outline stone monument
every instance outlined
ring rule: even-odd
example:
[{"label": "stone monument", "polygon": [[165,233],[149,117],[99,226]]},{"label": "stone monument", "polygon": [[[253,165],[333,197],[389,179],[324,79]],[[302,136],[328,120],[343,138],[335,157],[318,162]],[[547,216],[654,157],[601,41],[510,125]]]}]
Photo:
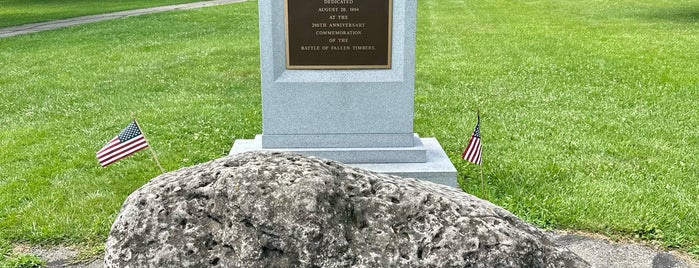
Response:
[{"label": "stone monument", "polygon": [[105,245],[105,267],[318,267],[329,268],[362,267],[461,267],[586,268],[591,266],[573,253],[557,245],[540,230],[503,209],[455,188],[410,178],[400,178],[355,168],[333,161],[286,152],[247,152],[225,157],[160,175],[128,196],[116,218]]},{"label": "stone monument", "polygon": [[456,170],[435,138],[421,138],[413,132],[415,55],[416,0],[259,0],[259,15],[262,105],[262,133],[251,140],[236,140],[230,154],[255,150],[270,150],[293,151],[347,163],[364,169],[407,177],[418,178],[456,187]]}]

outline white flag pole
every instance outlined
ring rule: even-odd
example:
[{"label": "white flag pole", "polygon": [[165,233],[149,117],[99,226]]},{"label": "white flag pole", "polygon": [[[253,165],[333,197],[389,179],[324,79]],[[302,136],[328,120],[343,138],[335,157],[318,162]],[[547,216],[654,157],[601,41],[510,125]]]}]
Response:
[{"label": "white flag pole", "polygon": [[136,117],[134,113],[132,111],[131,116],[137,127],[143,136],[146,142],[157,165],[160,169],[163,174],[166,173],[165,169],[162,167],[155,152],[155,151],[148,141],[145,134],[138,123],[136,119]]},{"label": "white flag pole", "polygon": [[[481,162],[479,166],[480,166],[480,176],[482,189],[482,193],[484,197],[484,199],[487,199],[487,194],[485,190],[485,183],[483,173],[482,153],[482,145],[483,143],[482,134],[480,138],[481,146],[481,158],[480,162]],[[477,112],[477,116],[480,123],[480,109],[478,108]]]}]

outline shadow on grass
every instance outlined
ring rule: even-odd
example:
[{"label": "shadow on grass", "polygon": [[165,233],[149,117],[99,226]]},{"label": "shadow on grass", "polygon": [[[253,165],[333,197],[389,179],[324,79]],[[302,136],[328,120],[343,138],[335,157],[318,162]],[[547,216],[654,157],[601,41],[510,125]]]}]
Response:
[{"label": "shadow on grass", "polygon": [[696,6],[686,7],[661,8],[639,15],[650,19],[669,21],[680,23],[699,23],[699,5]]}]

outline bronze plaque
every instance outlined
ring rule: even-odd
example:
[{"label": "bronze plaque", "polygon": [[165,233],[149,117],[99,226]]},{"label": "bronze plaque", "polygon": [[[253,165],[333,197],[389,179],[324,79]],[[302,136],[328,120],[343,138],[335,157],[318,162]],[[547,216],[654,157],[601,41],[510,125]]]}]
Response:
[{"label": "bronze plaque", "polygon": [[389,69],[391,65],[391,46],[392,0],[286,0],[285,5],[287,69]]}]

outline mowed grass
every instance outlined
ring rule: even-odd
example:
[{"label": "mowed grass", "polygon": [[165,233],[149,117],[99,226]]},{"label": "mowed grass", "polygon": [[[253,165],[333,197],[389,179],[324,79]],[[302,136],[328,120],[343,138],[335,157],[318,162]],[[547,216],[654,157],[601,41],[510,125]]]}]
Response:
[{"label": "mowed grass", "polygon": [[192,2],[196,2],[199,0],[150,0],[146,1],[138,0],[109,0],[103,1],[85,0],[0,0],[0,27],[5,27],[31,23],[89,15],[143,8]]},{"label": "mowed grass", "polygon": [[106,168],[97,166],[95,153],[131,121],[130,112],[135,113],[150,143],[167,171],[203,162],[226,155],[235,138],[249,138],[260,132],[259,53],[256,3],[250,2],[219,7],[148,15],[35,34],[0,39],[0,115],[0,204],[0,236],[10,240],[37,243],[78,243],[103,241],[124,199],[128,194],[160,173],[149,153],[144,151]]},{"label": "mowed grass", "polygon": [[699,1],[646,1],[419,1],[419,13],[416,94],[416,131],[424,136],[437,136],[456,164],[464,190],[481,195],[478,167],[456,160],[475,123],[475,112],[479,107],[482,113],[483,159],[488,198],[531,222],[555,228],[569,228],[661,240],[664,245],[682,247],[699,254],[699,164],[699,113],[696,108],[699,95]]},{"label": "mowed grass", "polygon": [[[437,137],[459,170],[459,181],[465,191],[483,197],[540,226],[577,229],[651,240],[699,254],[699,164],[699,117],[694,106],[699,94],[699,1],[464,1],[420,0],[418,14],[415,131],[423,137]],[[235,138],[251,138],[261,131],[258,42],[256,1],[201,9],[147,15],[0,40],[0,212],[0,238],[16,242],[47,243],[102,243],[125,197],[160,172],[147,152],[141,152],[104,169],[99,167],[93,154],[130,122],[129,113],[134,111],[166,170],[171,170],[225,156]],[[483,157],[487,194],[480,191],[479,167],[458,159],[474,127],[477,108],[482,114]]]}]

